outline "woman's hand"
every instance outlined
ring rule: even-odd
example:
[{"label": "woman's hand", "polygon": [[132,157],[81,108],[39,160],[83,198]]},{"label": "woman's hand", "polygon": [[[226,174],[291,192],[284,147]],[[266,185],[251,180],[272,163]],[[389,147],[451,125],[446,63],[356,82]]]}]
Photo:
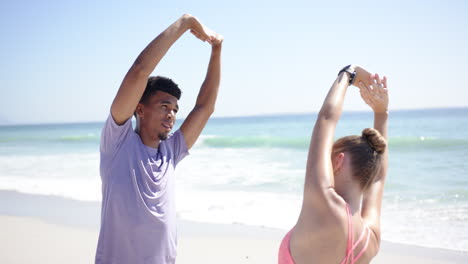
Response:
[{"label": "woman's hand", "polygon": [[358,65],[354,65],[354,63],[351,67],[351,68],[356,74],[356,75],[352,84],[356,86],[357,87],[359,87],[359,83],[362,82],[368,85],[370,85],[370,77],[372,74],[368,71],[362,67]]},{"label": "woman's hand", "polygon": [[368,82],[363,81],[359,81],[358,86],[360,88],[360,92],[361,96],[366,103],[372,108],[375,113],[382,113],[388,111],[388,106],[389,100],[388,98],[387,79],[385,75],[382,79],[378,74],[370,74]]}]

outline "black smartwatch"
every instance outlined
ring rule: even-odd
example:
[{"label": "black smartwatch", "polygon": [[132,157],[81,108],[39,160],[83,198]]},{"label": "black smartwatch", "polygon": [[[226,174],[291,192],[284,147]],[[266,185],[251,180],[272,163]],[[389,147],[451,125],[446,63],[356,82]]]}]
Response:
[{"label": "black smartwatch", "polygon": [[352,85],[354,81],[356,74],[356,72],[351,70],[351,65],[347,65],[349,66],[346,66],[342,69],[341,69],[338,74],[339,76],[342,72],[346,72],[349,73],[349,85]]}]

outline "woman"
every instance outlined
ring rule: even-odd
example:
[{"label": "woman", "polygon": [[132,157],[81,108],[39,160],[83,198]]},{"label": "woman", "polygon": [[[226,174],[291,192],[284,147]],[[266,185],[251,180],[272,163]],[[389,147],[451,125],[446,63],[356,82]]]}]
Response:
[{"label": "woman", "polygon": [[[286,235],[281,244],[279,254],[279,264],[297,263],[306,263],[369,263],[379,250],[380,240],[380,216],[383,191],[387,168],[387,152],[386,148],[388,109],[387,79],[369,73],[359,66],[351,65],[340,71],[328,94],[318,115],[311,140],[308,156],[302,209],[298,221],[292,230]],[[359,85],[362,98],[374,110],[374,128],[365,128],[360,136],[348,136],[333,142],[335,129],[341,114],[346,90],[350,84]]]}]

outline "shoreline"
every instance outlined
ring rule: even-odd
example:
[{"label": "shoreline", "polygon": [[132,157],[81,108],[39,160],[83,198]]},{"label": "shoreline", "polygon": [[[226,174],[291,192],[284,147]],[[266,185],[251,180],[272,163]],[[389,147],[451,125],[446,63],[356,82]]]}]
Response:
[{"label": "shoreline", "polygon": [[[25,194],[14,191],[8,191],[0,190],[0,222],[2,238],[0,242],[0,263],[93,263],[99,231],[100,211],[100,202],[87,202],[52,196]],[[280,242],[287,231],[273,228],[240,224],[226,224],[204,223],[178,219],[179,242],[177,264],[192,263],[225,263],[277,263],[277,254]],[[468,263],[468,251],[459,251],[382,241],[380,251],[371,263],[389,264],[394,262],[407,263],[427,263],[431,264],[462,263]]]}]

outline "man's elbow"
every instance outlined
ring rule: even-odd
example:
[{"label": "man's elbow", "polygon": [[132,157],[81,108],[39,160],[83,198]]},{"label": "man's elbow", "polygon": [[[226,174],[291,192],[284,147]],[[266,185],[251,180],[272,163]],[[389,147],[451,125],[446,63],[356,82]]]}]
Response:
[{"label": "man's elbow", "polygon": [[139,56],[135,61],[131,67],[128,72],[128,75],[131,75],[137,77],[148,77],[151,73],[152,72],[145,64]]},{"label": "man's elbow", "polygon": [[211,106],[205,106],[204,108],[204,112],[208,117],[212,115],[213,114],[215,110],[215,106],[213,105]]},{"label": "man's elbow", "polygon": [[213,114],[215,110],[215,106],[213,105],[196,105],[194,109],[194,111],[195,111],[202,114],[208,118]]}]

